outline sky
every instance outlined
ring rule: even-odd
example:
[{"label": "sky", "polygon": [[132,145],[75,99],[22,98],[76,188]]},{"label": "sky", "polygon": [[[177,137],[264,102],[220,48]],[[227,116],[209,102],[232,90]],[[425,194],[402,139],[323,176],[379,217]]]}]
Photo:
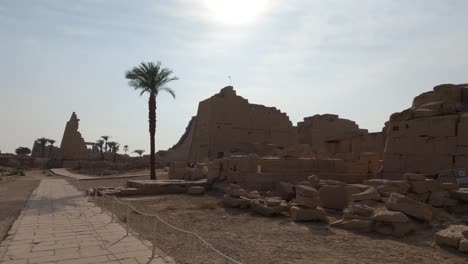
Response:
[{"label": "sky", "polygon": [[231,81],[237,93],[253,103],[274,106],[287,113],[294,125],[308,115],[331,113],[353,120],[370,131],[380,131],[391,114],[410,107],[413,97],[441,83],[468,83],[468,0],[290,0],[286,1],[274,0],[71,0],[0,0],[0,151],[9,152],[20,146],[32,147],[33,141],[40,137],[53,138],[60,144],[66,122],[74,110],[81,120],[79,129],[85,140],[93,142],[103,135],[111,135],[113,140],[134,149],[149,149],[147,96],[141,96],[129,87],[123,73],[143,61],[161,61],[164,67],[171,68],[180,79],[168,85],[176,92],[176,100],[166,93],[158,95],[156,149],[166,149],[175,144],[183,133],[191,117],[196,115],[198,103],[216,93]]}]

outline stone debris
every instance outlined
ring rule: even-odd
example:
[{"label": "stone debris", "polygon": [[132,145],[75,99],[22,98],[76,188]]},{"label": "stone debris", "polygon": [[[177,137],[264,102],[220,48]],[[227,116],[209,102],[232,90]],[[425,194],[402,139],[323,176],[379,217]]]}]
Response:
[{"label": "stone debris", "polygon": [[[322,203],[318,191],[314,188],[310,186],[300,185],[296,185],[296,197],[293,203],[297,205],[291,207],[290,211],[292,220],[297,222],[308,221],[327,221],[326,213],[324,209],[319,207],[323,204]],[[316,177],[311,176],[308,181],[312,183],[317,180]]]},{"label": "stone debris", "polygon": [[[434,235],[434,239],[436,243],[436,244],[446,246],[452,247],[458,249],[460,248],[460,241],[465,240],[468,239],[468,235],[464,232],[468,232],[468,226],[462,225],[452,225],[447,228],[438,232]],[[461,250],[466,250],[466,242],[464,241]]]},{"label": "stone debris", "polygon": [[[269,199],[252,199],[250,202],[250,208],[255,212],[264,216],[272,216],[280,214],[288,210],[289,206],[288,206],[286,201],[282,200],[281,199],[279,204],[275,203],[272,204],[275,206],[269,206],[267,201],[265,201]],[[270,201],[271,203],[271,198]]]},{"label": "stone debris", "polygon": [[381,198],[381,196],[377,189],[373,187],[369,187],[368,189],[360,193],[354,194],[351,196],[351,200],[354,201],[374,200],[377,200]]},{"label": "stone debris", "polygon": [[223,191],[225,191],[225,195],[223,197],[223,203],[225,207],[242,208],[248,208],[250,205],[251,200],[248,193],[243,189],[242,189],[240,185],[234,184],[229,184],[229,186]]},{"label": "stone debris", "polygon": [[407,197],[396,193],[392,193],[389,198],[385,205],[388,210],[401,212],[411,216],[415,218],[429,222],[431,221],[433,216],[432,211],[430,206]]},{"label": "stone debris", "polygon": [[338,220],[330,224],[330,226],[344,229],[362,232],[370,232],[373,230],[374,222],[369,220],[365,220],[353,219],[351,220]]},{"label": "stone debris", "polygon": [[374,215],[372,219],[375,221],[383,222],[398,223],[405,223],[410,221],[410,219],[404,213],[385,210]]}]

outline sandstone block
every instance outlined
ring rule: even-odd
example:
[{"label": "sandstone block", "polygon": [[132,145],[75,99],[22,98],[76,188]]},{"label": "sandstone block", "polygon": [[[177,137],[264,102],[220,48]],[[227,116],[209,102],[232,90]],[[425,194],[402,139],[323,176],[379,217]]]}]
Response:
[{"label": "sandstone block", "polygon": [[434,235],[435,242],[439,245],[443,245],[452,247],[457,249],[459,248],[459,244],[462,239],[464,239],[462,232],[468,230],[468,226],[460,225],[452,225],[447,228],[438,232]]},{"label": "sandstone block", "polygon": [[226,188],[225,191],[225,193],[232,197],[236,197],[237,198],[242,196],[244,197],[248,197],[248,193],[243,189],[237,188],[236,189],[230,188]]},{"label": "sandstone block", "polygon": [[249,207],[250,203],[250,199],[243,197],[238,198],[232,197],[228,195],[224,195],[223,199],[223,203],[225,207],[244,208],[245,208]]},{"label": "sandstone block", "polygon": [[322,205],[322,204],[319,197],[309,197],[298,195],[296,195],[296,198],[294,202],[299,205],[302,206],[310,208],[315,208]]},{"label": "sandstone block", "polygon": [[401,180],[397,180],[393,181],[389,181],[384,185],[389,186],[391,186],[399,188],[403,194],[408,192],[411,186],[410,185],[407,181]]},{"label": "sandstone block", "polygon": [[375,187],[386,185],[385,184],[389,181],[385,179],[372,179],[370,180],[364,181],[364,184],[369,185]]},{"label": "sandstone block", "polygon": [[383,185],[385,186],[381,186],[377,187],[377,191],[383,196],[385,197],[389,197],[392,193],[405,194],[407,193],[403,191],[403,190],[395,186],[387,185]]},{"label": "sandstone block", "polygon": [[323,207],[338,210],[342,210],[348,206],[348,204],[351,200],[351,195],[359,192],[359,189],[354,187],[339,185],[324,185],[320,188],[319,193],[320,199],[322,203]]},{"label": "sandstone block", "polygon": [[370,187],[365,191],[360,193],[354,194],[351,196],[351,200],[354,201],[374,200],[378,200],[381,196],[379,192],[374,187]]},{"label": "sandstone block", "polygon": [[400,223],[405,223],[410,221],[410,219],[404,214],[400,212],[391,211],[383,210],[385,211],[378,212],[372,219],[375,221],[385,222]]},{"label": "sandstone block", "polygon": [[434,207],[449,207],[454,206],[457,204],[457,200],[451,199],[448,191],[439,191],[437,192],[432,192],[429,198],[428,204]]},{"label": "sandstone block", "polygon": [[255,200],[251,200],[250,205],[251,209],[255,212],[264,216],[273,216],[281,213],[288,209],[288,207],[286,203],[282,203],[278,206],[272,207],[267,206],[266,202],[262,200],[254,199]]},{"label": "sandstone block", "polygon": [[406,195],[407,197],[422,203],[427,203],[428,199],[429,199],[430,193],[428,192],[426,193],[417,194],[415,193],[407,193]]},{"label": "sandstone block", "polygon": [[409,233],[410,233],[415,230],[415,226],[413,222],[411,221],[403,223],[395,222],[392,223],[393,229],[392,235],[397,237],[401,237],[406,235]]},{"label": "sandstone block", "polygon": [[425,204],[396,193],[392,193],[389,198],[385,205],[388,210],[401,212],[421,220],[424,220],[430,222],[433,218],[431,207]]},{"label": "sandstone block", "polygon": [[266,198],[265,201],[266,205],[270,207],[276,207],[281,205],[282,201],[283,200],[272,198]]},{"label": "sandstone block", "polygon": [[296,194],[301,196],[308,197],[317,197],[319,196],[319,192],[314,188],[309,186],[299,185],[297,185],[296,188]]},{"label": "sandstone block", "polygon": [[327,221],[326,211],[322,208],[305,208],[297,206],[292,206],[291,209],[291,216],[292,220],[297,222],[310,221]]},{"label": "sandstone block", "polygon": [[411,187],[411,191],[414,193],[418,194],[430,192],[429,191],[426,181],[413,181],[411,180],[407,182],[409,183]]},{"label": "sandstone block", "polygon": [[468,239],[463,239],[459,242],[459,246],[458,250],[462,252],[468,252]]},{"label": "sandstone block", "polygon": [[459,186],[457,184],[453,183],[441,183],[440,186],[442,190],[458,190],[459,188]]},{"label": "sandstone block", "polygon": [[431,192],[443,191],[442,190],[442,188],[440,182],[437,181],[432,179],[427,179],[426,181],[427,189]]}]

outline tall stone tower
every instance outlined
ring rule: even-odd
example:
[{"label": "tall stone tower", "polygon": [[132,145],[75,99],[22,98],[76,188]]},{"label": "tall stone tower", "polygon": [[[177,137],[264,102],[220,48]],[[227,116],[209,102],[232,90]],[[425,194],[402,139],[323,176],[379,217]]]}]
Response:
[{"label": "tall stone tower", "polygon": [[60,148],[64,159],[82,159],[87,157],[87,148],[84,140],[81,135],[81,134],[78,130],[79,124],[79,120],[74,112],[73,112],[69,121],[67,122],[62,140]]}]

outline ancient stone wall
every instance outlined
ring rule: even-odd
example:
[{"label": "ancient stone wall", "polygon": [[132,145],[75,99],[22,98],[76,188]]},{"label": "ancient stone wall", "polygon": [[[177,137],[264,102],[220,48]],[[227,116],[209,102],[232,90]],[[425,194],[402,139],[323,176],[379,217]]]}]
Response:
[{"label": "ancient stone wall", "polygon": [[384,178],[399,178],[404,172],[427,173],[453,173],[448,170],[468,167],[468,85],[452,85],[448,84],[434,87],[433,91],[423,93],[414,99],[412,107],[401,112],[392,115],[386,125],[386,144],[384,154]]},{"label": "ancient stone wall", "polygon": [[63,160],[64,159],[83,159],[87,158],[87,149],[86,144],[79,131],[78,130],[79,124],[79,120],[73,111],[71,118],[67,123],[65,128],[64,133],[60,147]]},{"label": "ancient stone wall", "polygon": [[294,127],[286,114],[273,107],[268,107],[261,105],[250,104],[247,100],[237,95],[231,86],[224,88],[217,94],[199,103],[197,115],[197,121],[194,125],[194,132],[191,144],[189,156],[189,161],[202,161],[208,159],[214,159],[223,157],[240,150],[239,148],[249,143],[270,143],[282,146],[290,145],[296,143],[296,135]]},{"label": "ancient stone wall", "polygon": [[165,163],[179,161],[188,161],[194,132],[194,127],[196,126],[197,118],[196,116],[192,117],[188,124],[184,133],[176,144],[172,147],[166,151],[159,151],[157,154],[157,161]]},{"label": "ancient stone wall", "polygon": [[[369,132],[364,129],[360,129],[358,125],[353,121],[346,119],[339,118],[339,115],[325,114],[323,115],[315,115],[311,117],[306,117],[303,122],[299,122],[297,126],[298,132],[298,144],[308,144],[314,149],[317,154],[317,157],[321,158],[326,157],[332,157],[336,152],[333,148],[333,146],[326,143],[336,143],[340,140],[353,138],[353,137],[365,135]],[[343,142],[343,148],[346,143],[348,142]],[[348,144],[352,144],[350,140]],[[359,152],[355,155],[359,156]]]}]

